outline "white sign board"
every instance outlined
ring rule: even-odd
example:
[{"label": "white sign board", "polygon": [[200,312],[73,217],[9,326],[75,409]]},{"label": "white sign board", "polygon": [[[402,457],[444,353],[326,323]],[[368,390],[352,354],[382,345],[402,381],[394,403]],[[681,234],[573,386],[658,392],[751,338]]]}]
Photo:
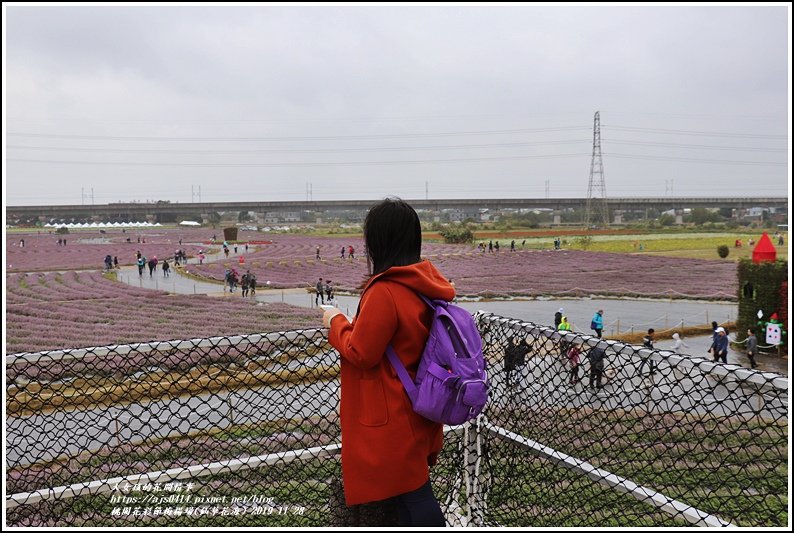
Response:
[{"label": "white sign board", "polygon": [[769,323],[766,329],[766,343],[769,345],[776,345],[780,344],[781,340],[781,329],[779,324]]}]

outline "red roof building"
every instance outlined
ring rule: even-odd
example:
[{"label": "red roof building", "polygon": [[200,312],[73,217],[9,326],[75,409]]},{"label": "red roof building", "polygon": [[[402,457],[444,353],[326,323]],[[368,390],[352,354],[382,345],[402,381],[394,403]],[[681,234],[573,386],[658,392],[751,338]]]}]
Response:
[{"label": "red roof building", "polygon": [[753,250],[752,257],[753,262],[757,264],[766,261],[774,262],[776,259],[776,250],[767,233],[765,231]]}]

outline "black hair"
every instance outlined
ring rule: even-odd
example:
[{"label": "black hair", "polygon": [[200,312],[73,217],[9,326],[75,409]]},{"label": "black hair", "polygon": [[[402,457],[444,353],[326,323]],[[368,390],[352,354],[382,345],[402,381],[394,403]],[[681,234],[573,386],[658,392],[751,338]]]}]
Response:
[{"label": "black hair", "polygon": [[648,334],[652,334],[655,333],[655,329],[651,328],[649,329],[648,330]]},{"label": "black hair", "polygon": [[420,262],[422,236],[419,218],[415,210],[408,204],[399,198],[391,197],[383,200],[369,210],[364,223],[364,236],[367,258],[372,275],[380,274],[393,266],[406,266]]}]

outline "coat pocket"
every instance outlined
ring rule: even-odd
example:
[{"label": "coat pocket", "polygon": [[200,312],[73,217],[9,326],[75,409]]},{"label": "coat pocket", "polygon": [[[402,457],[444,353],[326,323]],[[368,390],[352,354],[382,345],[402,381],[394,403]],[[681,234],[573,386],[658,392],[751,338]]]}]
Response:
[{"label": "coat pocket", "polygon": [[359,421],[362,425],[369,426],[378,426],[385,425],[388,421],[388,412],[383,384],[381,379],[378,378],[374,379],[361,379],[359,383]]}]

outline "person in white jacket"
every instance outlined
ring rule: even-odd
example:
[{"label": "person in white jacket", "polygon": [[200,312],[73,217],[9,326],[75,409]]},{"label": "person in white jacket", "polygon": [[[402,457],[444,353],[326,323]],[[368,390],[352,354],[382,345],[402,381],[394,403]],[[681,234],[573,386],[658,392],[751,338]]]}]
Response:
[{"label": "person in white jacket", "polygon": [[680,349],[681,347],[689,349],[689,345],[684,342],[680,337],[681,336],[677,333],[673,333],[672,337],[675,342],[674,344],[673,351],[677,353],[680,353]]}]

